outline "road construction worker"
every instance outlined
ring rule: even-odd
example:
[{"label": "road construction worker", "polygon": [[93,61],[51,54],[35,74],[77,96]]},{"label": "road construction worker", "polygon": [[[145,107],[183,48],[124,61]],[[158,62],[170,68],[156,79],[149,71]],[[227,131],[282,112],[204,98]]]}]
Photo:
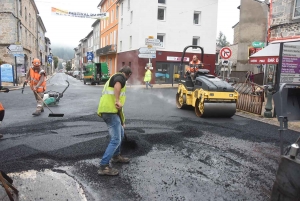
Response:
[{"label": "road construction worker", "polygon": [[[1,103],[0,101],[0,123],[1,123],[4,117],[5,111],[5,110],[2,104]],[[4,135],[0,134],[0,138],[4,137],[2,136]]]},{"label": "road construction worker", "polygon": [[32,62],[33,66],[29,68],[28,72],[27,73],[25,82],[28,83],[29,80],[30,82],[30,87],[32,91],[33,91],[37,102],[37,106],[36,111],[31,115],[38,116],[44,111],[43,104],[44,104],[43,101],[44,93],[46,89],[46,75],[45,71],[41,68],[41,63],[39,59],[35,58]]},{"label": "road construction worker", "polygon": [[125,94],[126,88],[126,82],[130,77],[132,73],[130,66],[124,66],[119,72],[115,74],[108,80],[104,86],[101,97],[99,103],[97,112],[98,116],[102,117],[107,126],[110,137],[110,141],[102,158],[100,162],[100,168],[98,171],[98,175],[107,175],[114,176],[119,174],[118,170],[117,170],[109,166],[110,161],[112,162],[125,163],[129,163],[129,158],[121,156],[121,143],[124,136],[125,118],[123,108],[126,98]]},{"label": "road construction worker", "polygon": [[146,69],[147,69],[145,74],[144,81],[146,85],[146,89],[148,89],[148,84],[152,89],[153,87],[154,86],[150,84],[150,82],[152,77],[152,73],[149,66],[147,66]]},{"label": "road construction worker", "polygon": [[186,72],[185,76],[189,76],[193,77],[195,72],[199,69],[203,67],[203,65],[201,61],[200,61],[196,55],[193,55],[193,58],[191,62],[190,60],[189,67],[186,68]]}]

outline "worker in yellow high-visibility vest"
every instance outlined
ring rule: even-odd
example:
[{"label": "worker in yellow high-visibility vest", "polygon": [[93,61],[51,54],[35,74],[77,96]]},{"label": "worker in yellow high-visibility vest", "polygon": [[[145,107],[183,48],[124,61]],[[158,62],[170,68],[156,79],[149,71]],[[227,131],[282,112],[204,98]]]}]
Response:
[{"label": "worker in yellow high-visibility vest", "polygon": [[125,103],[126,97],[126,82],[130,77],[132,73],[130,66],[125,66],[117,73],[110,77],[104,86],[100,100],[97,112],[98,116],[102,117],[104,121],[107,125],[109,134],[111,138],[108,146],[100,162],[100,168],[98,171],[98,175],[107,175],[114,176],[119,174],[118,170],[117,170],[109,166],[109,162],[128,163],[130,159],[122,156],[121,155],[121,143],[124,136],[125,118],[123,107]]},{"label": "worker in yellow high-visibility vest", "polygon": [[146,89],[148,89],[148,84],[152,89],[153,85],[150,84],[151,79],[152,77],[152,73],[148,65],[146,68],[147,70],[145,74],[144,81],[146,85]]}]

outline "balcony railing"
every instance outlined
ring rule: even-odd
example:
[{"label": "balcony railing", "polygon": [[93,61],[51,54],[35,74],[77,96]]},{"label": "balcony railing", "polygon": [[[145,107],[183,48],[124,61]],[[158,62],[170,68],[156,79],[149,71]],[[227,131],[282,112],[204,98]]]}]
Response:
[{"label": "balcony railing", "polygon": [[104,47],[97,50],[96,51],[96,55],[98,56],[110,54],[118,52],[117,51],[117,45],[113,44],[114,45],[108,45]]}]

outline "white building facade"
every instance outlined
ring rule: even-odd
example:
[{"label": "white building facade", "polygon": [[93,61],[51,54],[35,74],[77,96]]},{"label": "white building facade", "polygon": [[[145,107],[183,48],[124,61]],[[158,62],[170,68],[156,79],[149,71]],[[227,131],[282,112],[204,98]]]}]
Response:
[{"label": "white building facade", "polygon": [[[144,40],[150,36],[161,40],[160,46],[156,47],[156,58],[151,60],[155,77],[152,82],[161,83],[170,83],[175,80],[174,74],[180,74],[179,63],[183,50],[186,46],[193,45],[201,46],[204,50],[204,58],[203,63],[210,64],[207,68],[214,72],[215,62],[216,39],[217,31],[217,22],[218,0],[209,1],[205,0],[191,0],[187,1],[177,0],[119,0],[119,17],[118,40],[118,68],[125,65],[131,66],[136,73],[135,81],[140,82],[143,78],[146,64],[150,59],[138,57],[138,48],[147,47]],[[185,54],[186,62],[190,61],[195,53],[200,59],[200,49],[189,48]]]}]

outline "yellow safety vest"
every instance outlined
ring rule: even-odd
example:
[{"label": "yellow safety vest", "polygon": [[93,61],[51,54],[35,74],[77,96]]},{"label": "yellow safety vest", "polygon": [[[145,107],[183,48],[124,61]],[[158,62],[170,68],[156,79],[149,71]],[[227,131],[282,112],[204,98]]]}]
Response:
[{"label": "yellow safety vest", "polygon": [[150,82],[151,80],[152,72],[149,70],[147,70],[145,74],[144,81],[145,82]]},{"label": "yellow safety vest", "polygon": [[[110,77],[110,78],[106,83],[104,86],[102,93],[102,95],[99,102],[97,114],[101,117],[103,113],[118,113],[118,111],[116,107],[115,106],[115,100],[114,89],[113,87],[109,87],[109,84],[112,77]],[[120,94],[120,103],[124,106],[126,98],[126,93],[125,95],[126,89],[126,85],[121,89]],[[122,106],[121,117],[124,124],[125,122],[125,116],[123,111],[123,107]]]}]

